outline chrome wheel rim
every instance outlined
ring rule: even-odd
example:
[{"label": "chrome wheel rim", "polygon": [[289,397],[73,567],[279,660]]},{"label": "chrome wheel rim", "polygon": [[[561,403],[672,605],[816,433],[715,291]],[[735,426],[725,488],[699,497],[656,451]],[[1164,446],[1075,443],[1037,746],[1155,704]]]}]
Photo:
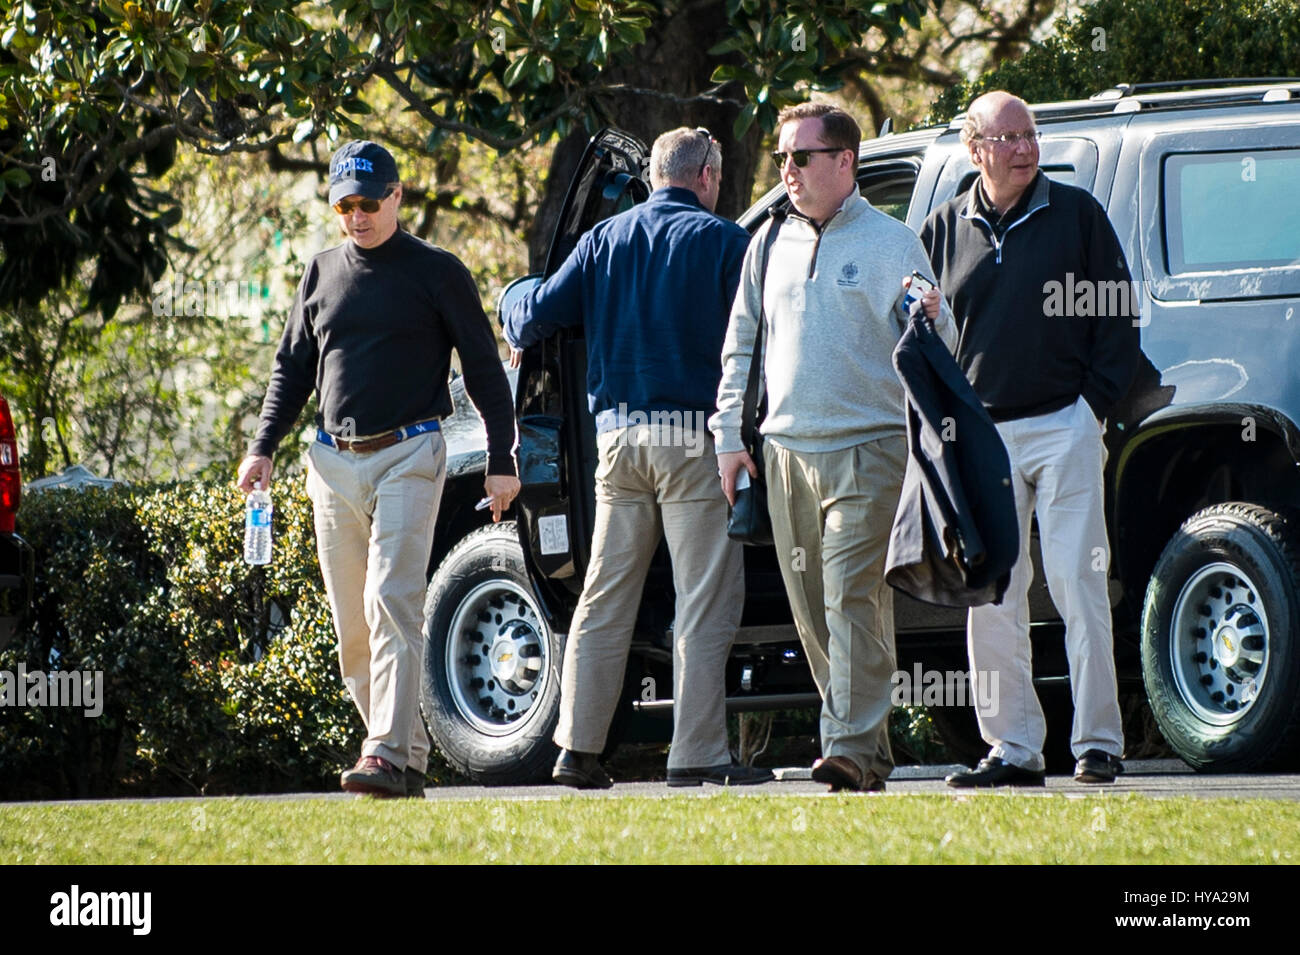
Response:
[{"label": "chrome wheel rim", "polygon": [[445,647],[445,664],[453,703],[463,718],[476,729],[490,736],[504,736],[517,733],[527,724],[551,677],[547,626],[531,594],[513,582],[493,579],[477,586],[465,596],[452,619]]},{"label": "chrome wheel rim", "polygon": [[1218,562],[1199,569],[1182,588],[1174,605],[1171,624],[1170,659],[1175,684],[1186,705],[1203,721],[1217,725],[1230,725],[1242,719],[1258,698],[1266,678],[1269,659],[1269,623],[1259,591],[1252,580],[1233,564]]}]

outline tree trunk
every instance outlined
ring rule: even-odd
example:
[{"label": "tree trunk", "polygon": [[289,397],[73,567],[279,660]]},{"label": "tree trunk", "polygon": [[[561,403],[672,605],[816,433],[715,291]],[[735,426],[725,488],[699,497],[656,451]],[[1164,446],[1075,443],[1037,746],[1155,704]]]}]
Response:
[{"label": "tree trunk", "polygon": [[[647,35],[637,61],[611,67],[605,74],[611,84],[625,85],[631,89],[601,96],[599,105],[608,123],[636,136],[649,145],[662,133],[678,127],[706,127],[720,143],[723,157],[721,191],[716,213],[734,219],[749,206],[756,171],[761,133],[755,123],[739,142],[733,137],[732,130],[743,91],[739,84],[730,84],[714,95],[709,79],[714,68],[731,57],[708,56],[707,51],[724,37],[727,24],[725,1],[688,3],[657,22]],[[591,133],[580,129],[560,141],[553,152],[547,183],[529,234],[530,271],[540,272],[571,179]]]}]

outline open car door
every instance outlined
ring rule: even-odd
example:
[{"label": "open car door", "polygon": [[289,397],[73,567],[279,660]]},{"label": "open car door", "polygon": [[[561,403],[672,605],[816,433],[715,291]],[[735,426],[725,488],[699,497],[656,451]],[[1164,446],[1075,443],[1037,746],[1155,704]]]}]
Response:
[{"label": "open car door", "polygon": [[[524,351],[515,398],[520,440],[519,459],[522,488],[517,500],[521,544],[536,579],[579,593],[588,559],[594,515],[595,425],[587,403],[585,334],[581,327],[566,329]],[[647,199],[651,190],[643,177],[650,151],[636,137],[608,127],[591,138],[572,181],[550,245],[543,274],[516,280],[502,297],[501,314],[559,268],[583,234],[599,222]]]}]

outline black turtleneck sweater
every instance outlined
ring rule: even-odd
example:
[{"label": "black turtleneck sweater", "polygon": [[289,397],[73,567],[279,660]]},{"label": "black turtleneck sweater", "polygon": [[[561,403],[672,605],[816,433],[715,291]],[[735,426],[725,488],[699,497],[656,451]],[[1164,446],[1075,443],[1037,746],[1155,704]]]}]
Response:
[{"label": "black turtleneck sweater", "polygon": [[400,230],[375,249],[363,249],[350,240],[314,256],[301,281],[277,351],[257,433],[249,452],[269,456],[292,427],[313,388],[319,393],[317,426],[334,435],[370,436],[452,412],[448,383],[451,349],[458,351],[467,392],[486,424],[489,474],[515,474],[513,450],[515,435],[513,402],[496,343],[470,274],[455,256]]}]

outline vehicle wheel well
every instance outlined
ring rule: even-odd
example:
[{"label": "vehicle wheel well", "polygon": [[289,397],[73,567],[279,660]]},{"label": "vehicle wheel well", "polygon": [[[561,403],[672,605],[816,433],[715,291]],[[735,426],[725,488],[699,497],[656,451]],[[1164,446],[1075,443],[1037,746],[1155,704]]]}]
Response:
[{"label": "vehicle wheel well", "polygon": [[1261,425],[1257,430],[1235,423],[1196,423],[1146,440],[1129,457],[1116,493],[1112,540],[1118,570],[1131,618],[1136,621],[1153,568],[1169,541],[1188,517],[1206,507],[1231,501],[1243,501],[1279,507],[1300,507],[1300,485],[1295,476],[1296,465],[1280,436]]}]

